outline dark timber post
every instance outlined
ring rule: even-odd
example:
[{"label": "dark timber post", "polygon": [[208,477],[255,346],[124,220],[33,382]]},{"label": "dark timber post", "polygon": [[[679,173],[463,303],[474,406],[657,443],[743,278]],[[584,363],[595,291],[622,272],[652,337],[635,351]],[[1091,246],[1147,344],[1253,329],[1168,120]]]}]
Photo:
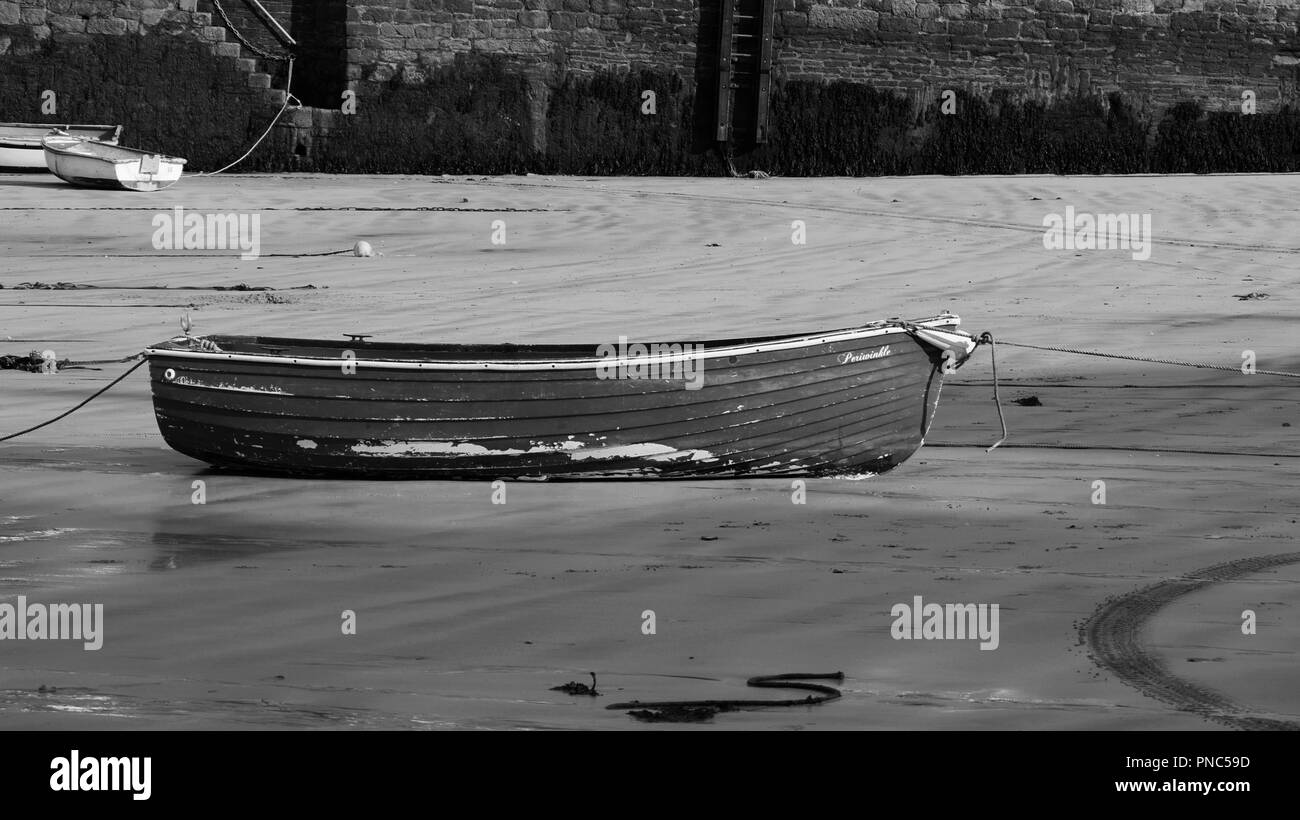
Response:
[{"label": "dark timber post", "polygon": [[760,23],[761,29],[761,44],[756,109],[755,143],[760,144],[767,142],[768,109],[770,90],[773,43],[774,0],[762,0]]},{"label": "dark timber post", "polygon": [[732,90],[732,54],[734,22],[733,15],[733,4],[739,0],[722,0],[720,7],[721,21],[719,29],[717,114],[716,119],[716,140],[720,143],[727,143],[730,138]]},{"label": "dark timber post", "polygon": [[746,152],[767,141],[768,107],[773,47],[774,0],[721,0],[718,51],[719,64],[715,138],[726,155]]}]

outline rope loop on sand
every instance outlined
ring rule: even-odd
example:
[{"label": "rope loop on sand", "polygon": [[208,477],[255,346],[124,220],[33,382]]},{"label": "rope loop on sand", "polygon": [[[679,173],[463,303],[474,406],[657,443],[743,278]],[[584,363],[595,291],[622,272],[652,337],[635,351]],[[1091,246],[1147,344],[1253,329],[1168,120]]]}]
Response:
[{"label": "rope loop on sand", "polygon": [[[0,442],[4,442],[38,430],[65,418],[88,404],[122,381],[133,372],[146,363],[147,359],[143,359],[143,352],[121,361],[127,361],[138,356],[142,358],[125,372],[110,383],[71,409],[45,422],[26,429],[0,438]],[[110,363],[105,361],[103,362],[87,362],[87,364],[96,363]]]},{"label": "rope loop on sand", "polygon": [[985,452],[990,452],[1005,442],[1009,435],[1004,416],[1000,399],[999,386],[996,363],[996,342],[991,332],[985,331],[976,340],[976,346],[989,345],[990,351],[993,380],[993,396],[1002,430],[1002,437],[991,446],[987,448]]}]

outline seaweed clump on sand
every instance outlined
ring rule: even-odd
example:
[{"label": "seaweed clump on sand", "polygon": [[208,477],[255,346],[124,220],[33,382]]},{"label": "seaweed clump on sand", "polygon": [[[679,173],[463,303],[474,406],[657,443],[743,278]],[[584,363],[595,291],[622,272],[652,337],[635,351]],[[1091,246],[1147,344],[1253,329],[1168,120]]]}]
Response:
[{"label": "seaweed clump on sand", "polygon": [[685,705],[670,705],[649,709],[630,710],[628,714],[639,721],[653,723],[679,723],[702,722],[710,720],[720,712],[734,711],[733,707],[724,704],[718,705],[702,705],[696,706],[687,704]]},{"label": "seaweed clump on sand", "polygon": [[609,704],[606,708],[612,710],[626,710],[631,717],[644,722],[702,722],[710,719],[718,713],[745,710],[819,705],[840,698],[843,694],[832,686],[805,682],[809,680],[831,680],[842,683],[844,676],[842,672],[829,673],[791,673],[751,677],[746,683],[749,687],[794,689],[815,693],[799,699],[771,700],[730,699],[716,700],[640,702],[636,701]]},{"label": "seaweed clump on sand", "polygon": [[580,696],[590,696],[594,697],[602,695],[597,690],[597,682],[595,673],[589,673],[592,679],[592,683],[590,687],[583,683],[571,681],[568,683],[555,687],[551,687],[551,691],[560,691],[571,695]]},{"label": "seaweed clump on sand", "polygon": [[48,372],[51,366],[57,371],[68,367],[71,363],[69,359],[59,360],[53,360],[51,365],[47,365],[46,360],[39,351],[33,351],[26,355],[0,355],[0,370],[15,370],[33,373]]}]

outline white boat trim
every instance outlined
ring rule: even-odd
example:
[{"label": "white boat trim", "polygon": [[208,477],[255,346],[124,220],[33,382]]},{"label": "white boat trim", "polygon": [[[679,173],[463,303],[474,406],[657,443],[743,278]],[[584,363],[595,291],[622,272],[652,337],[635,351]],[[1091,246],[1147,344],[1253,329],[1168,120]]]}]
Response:
[{"label": "white boat trim", "polygon": [[[186,159],[149,151],[74,137],[58,136],[60,137],[47,137],[42,143],[44,150],[60,155],[83,159],[93,159],[100,162],[117,164],[126,163],[138,163],[144,157],[158,157],[160,163],[171,163],[183,166],[187,163]],[[101,156],[74,149],[88,143],[101,146],[116,152],[127,152],[135,156],[116,158]]]},{"label": "white boat trim", "polygon": [[[964,347],[967,355],[975,349],[976,341],[966,333],[941,331],[937,328],[957,326],[961,321],[955,314],[915,322],[897,323],[819,335],[789,338],[765,343],[714,348],[701,353],[687,353],[653,356],[565,359],[546,361],[487,360],[483,361],[428,361],[355,359],[342,357],[321,358],[147,348],[144,353],[149,356],[205,360],[298,365],[313,367],[338,368],[342,365],[392,370],[471,371],[479,370],[524,371],[576,370],[627,365],[638,366],[710,359],[800,348],[910,331],[918,339],[938,348]],[[939,333],[947,344],[941,345],[924,336]],[[925,333],[917,333],[915,328],[923,328]],[[186,337],[178,337],[175,341],[184,341]]]}]

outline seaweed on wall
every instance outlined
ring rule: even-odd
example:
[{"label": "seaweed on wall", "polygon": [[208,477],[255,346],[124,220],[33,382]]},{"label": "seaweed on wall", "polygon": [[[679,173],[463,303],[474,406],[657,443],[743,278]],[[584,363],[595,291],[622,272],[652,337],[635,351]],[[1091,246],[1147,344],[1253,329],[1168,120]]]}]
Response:
[{"label": "seaweed on wall", "polygon": [[694,97],[680,76],[672,72],[639,71],[568,74],[551,94],[547,114],[547,134],[544,171],[563,174],[686,175],[706,173],[715,166],[691,150]]},{"label": "seaweed on wall", "polygon": [[[768,143],[734,160],[736,167],[787,176],[934,174],[1287,172],[1300,170],[1300,110],[1207,113],[1195,100],[1172,105],[1157,118],[1121,94],[1068,96],[1046,101],[1025,98],[1014,88],[979,94],[959,89],[954,113],[944,113],[941,99],[919,107],[912,97],[858,83],[778,80],[771,91]],[[697,95],[690,79],[671,71],[651,69],[569,73],[551,88],[544,107],[530,97],[530,67],[497,55],[467,54],[427,70],[419,82],[362,83],[356,115],[332,117],[332,129],[313,135],[311,150],[297,156],[289,127],[280,127],[238,168],[242,171],[318,170],[332,173],[714,175],[725,172],[717,156],[699,150],[698,125],[712,120],[714,111],[695,109],[708,95]],[[213,57],[207,44],[157,34],[130,37],[94,37],[63,41],[15,41],[0,59],[0,106],[9,120],[124,124],[124,143],[187,158],[189,172],[213,170],[238,157],[260,136],[279,107],[272,96],[247,86],[247,77],[232,60]],[[41,115],[42,91],[57,92],[57,114]],[[655,112],[643,113],[646,90],[654,92]]]},{"label": "seaweed on wall", "polygon": [[458,55],[454,61],[431,70],[423,83],[404,83],[396,78],[386,83],[365,85],[359,90],[356,115],[340,117],[314,156],[313,170],[337,173],[499,174],[528,172],[536,164],[529,137],[528,86],[525,76],[500,58],[478,55]]}]

